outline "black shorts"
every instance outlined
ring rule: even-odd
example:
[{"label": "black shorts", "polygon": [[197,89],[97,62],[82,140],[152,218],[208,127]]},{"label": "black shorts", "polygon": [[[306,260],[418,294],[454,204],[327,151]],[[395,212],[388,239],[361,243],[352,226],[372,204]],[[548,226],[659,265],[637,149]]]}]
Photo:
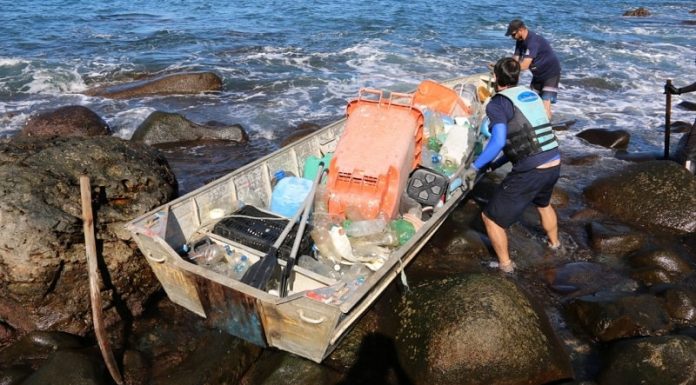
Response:
[{"label": "black shorts", "polygon": [[539,78],[533,77],[530,87],[536,91],[537,93],[541,95],[542,100],[548,100],[552,103],[556,103],[558,91],[558,87],[560,83],[560,73],[559,75],[553,76],[545,80],[540,80]]},{"label": "black shorts", "polygon": [[527,206],[531,203],[538,207],[545,207],[549,205],[553,189],[560,175],[560,165],[542,169],[537,168],[522,172],[512,172],[508,174],[496,190],[484,211],[487,217],[503,228],[508,228],[520,218]]}]

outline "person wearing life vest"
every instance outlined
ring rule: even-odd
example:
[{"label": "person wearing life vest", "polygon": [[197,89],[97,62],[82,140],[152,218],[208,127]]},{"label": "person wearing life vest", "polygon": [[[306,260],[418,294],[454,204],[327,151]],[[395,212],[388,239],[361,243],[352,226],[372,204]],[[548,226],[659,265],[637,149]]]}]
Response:
[{"label": "person wearing life vest", "polygon": [[[462,178],[469,189],[473,188],[477,173],[489,167],[494,169],[510,161],[512,165],[512,170],[499,185],[482,213],[483,221],[493,248],[497,255],[499,269],[509,273],[514,271],[514,265],[510,258],[506,229],[519,219],[529,204],[535,205],[541,218],[541,223],[548,237],[548,246],[556,250],[560,245],[558,233],[556,213],[550,203],[552,192],[560,174],[560,153],[558,143],[549,120],[542,100],[539,95],[527,87],[517,85],[520,72],[520,64],[512,58],[503,58],[496,63],[493,69],[496,81],[496,93],[491,99],[486,108],[486,114],[490,122],[491,136],[485,148],[469,168],[463,172]],[[503,155],[496,159],[502,150]]]}]

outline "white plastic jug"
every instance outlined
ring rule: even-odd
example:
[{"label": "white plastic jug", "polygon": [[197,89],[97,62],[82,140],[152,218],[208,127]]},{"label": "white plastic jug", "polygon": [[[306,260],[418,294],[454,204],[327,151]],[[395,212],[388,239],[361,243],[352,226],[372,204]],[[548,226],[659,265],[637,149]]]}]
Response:
[{"label": "white plastic jug", "polygon": [[455,122],[456,124],[452,126],[440,151],[444,162],[458,166],[466,153],[468,148],[469,133],[471,125],[466,117],[456,117]]}]

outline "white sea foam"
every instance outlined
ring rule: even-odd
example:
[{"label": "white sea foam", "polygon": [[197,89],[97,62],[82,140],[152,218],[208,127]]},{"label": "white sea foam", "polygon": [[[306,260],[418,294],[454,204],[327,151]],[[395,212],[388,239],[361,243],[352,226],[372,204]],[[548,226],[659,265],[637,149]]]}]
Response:
[{"label": "white sea foam", "polygon": [[152,112],[156,111],[156,109],[151,107],[139,107],[118,112],[112,117],[105,119],[114,132],[114,135],[127,140],[131,138],[136,129]]}]

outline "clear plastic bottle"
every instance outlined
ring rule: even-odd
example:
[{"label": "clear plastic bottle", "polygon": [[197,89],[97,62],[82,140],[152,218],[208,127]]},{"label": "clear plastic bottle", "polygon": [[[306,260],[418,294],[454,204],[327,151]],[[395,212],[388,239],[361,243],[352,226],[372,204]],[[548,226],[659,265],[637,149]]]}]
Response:
[{"label": "clear plastic bottle", "polygon": [[355,237],[350,240],[352,246],[355,247],[360,244],[369,244],[374,245],[394,247],[399,245],[399,240],[396,232],[389,226],[387,226],[381,232],[362,237]]},{"label": "clear plastic bottle", "polygon": [[298,265],[304,268],[314,272],[325,277],[336,279],[341,279],[340,267],[338,271],[335,268],[335,264],[325,258],[320,256],[316,259],[306,255],[303,255],[299,257]]},{"label": "clear plastic bottle", "polygon": [[189,254],[189,258],[195,261],[197,264],[212,265],[216,264],[220,262],[225,258],[226,252],[225,248],[221,245],[210,241],[206,241],[208,242],[202,244],[195,247],[192,253]]},{"label": "clear plastic bottle", "polygon": [[373,219],[360,220],[354,221],[346,221],[344,227],[346,234],[350,237],[359,237],[366,236],[377,233],[381,232],[385,228],[387,224],[387,220],[384,214],[380,214],[377,218]]},{"label": "clear plastic bottle", "polygon": [[248,268],[250,264],[250,260],[249,260],[248,256],[240,253],[236,253],[235,257],[231,265],[230,274],[233,278],[237,279],[241,279]]}]

